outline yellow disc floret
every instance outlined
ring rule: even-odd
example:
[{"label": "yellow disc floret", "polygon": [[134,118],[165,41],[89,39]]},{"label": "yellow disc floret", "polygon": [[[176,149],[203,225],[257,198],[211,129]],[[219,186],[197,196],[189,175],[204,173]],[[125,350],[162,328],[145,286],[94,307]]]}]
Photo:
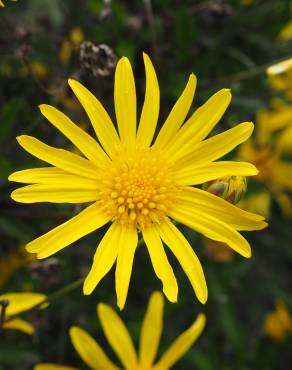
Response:
[{"label": "yellow disc floret", "polygon": [[123,225],[129,227],[135,227],[142,229],[162,221],[175,200],[177,189],[172,177],[168,161],[161,154],[149,149],[138,149],[131,157],[124,152],[119,152],[112,161],[110,166],[101,177],[100,202],[103,210],[112,217],[113,220],[118,220]]}]

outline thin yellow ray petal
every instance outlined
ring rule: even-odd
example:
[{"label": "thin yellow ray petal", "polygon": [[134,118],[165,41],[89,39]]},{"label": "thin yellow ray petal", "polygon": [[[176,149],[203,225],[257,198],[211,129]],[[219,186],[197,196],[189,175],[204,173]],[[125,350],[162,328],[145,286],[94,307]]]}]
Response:
[{"label": "thin yellow ray petal", "polygon": [[96,135],[104,149],[110,157],[115,153],[120,146],[120,140],[116,130],[108,114],[102,105],[96,97],[87,89],[79,82],[75,80],[69,79],[68,83],[79,101],[85,110],[90,120],[95,131]]},{"label": "thin yellow ray petal", "polygon": [[248,139],[251,135],[253,131],[254,126],[252,122],[245,122],[235,126],[235,127],[224,132],[220,134],[214,136],[200,143],[192,150],[187,154],[175,163],[175,168],[178,169],[184,167],[190,166],[191,164],[196,163],[198,167],[216,160],[222,157],[231,151],[237,146]]},{"label": "thin yellow ray petal", "polygon": [[205,326],[206,318],[204,314],[199,314],[196,320],[192,325],[192,326],[182,333],[170,346],[167,350],[154,368],[154,370],[163,370],[171,368],[175,362],[177,362],[189,349],[198,338],[201,334]]},{"label": "thin yellow ray petal", "polygon": [[26,248],[29,253],[37,253],[37,258],[41,259],[48,257],[69,245],[84,236],[92,232],[106,224],[110,218],[101,212],[98,205],[94,203],[66,222],[58,226],[47,233],[34,240],[27,244]]},{"label": "thin yellow ray petal", "polygon": [[98,370],[118,370],[118,369],[107,356],[95,340],[84,330],[79,327],[73,326],[75,327],[71,327],[69,332],[72,343],[75,349],[84,362],[91,368],[89,369]]},{"label": "thin yellow ray petal", "polygon": [[245,162],[221,161],[217,162],[212,162],[201,167],[197,167],[196,165],[190,165],[179,170],[175,171],[174,176],[175,181],[180,185],[195,185],[204,183],[213,180],[224,177],[235,176],[253,176],[258,174],[257,168],[253,165],[249,163]]},{"label": "thin yellow ray petal", "polygon": [[134,149],[136,140],[136,104],[136,94],[135,83],[132,69],[131,65],[129,61],[126,57],[122,57],[119,61],[116,68],[115,76],[114,97],[115,109],[119,132],[122,143],[131,151]]},{"label": "thin yellow ray petal", "polygon": [[44,294],[25,292],[21,292],[19,293],[9,293],[1,295],[0,296],[0,301],[2,300],[6,300],[10,303],[9,304],[6,310],[6,316],[8,317],[13,316],[26,311],[37,305],[42,302],[47,298]]},{"label": "thin yellow ray petal", "polygon": [[33,335],[34,333],[34,329],[32,325],[28,322],[20,318],[15,318],[5,322],[4,322],[2,327],[5,329],[21,331],[22,332],[29,335]]},{"label": "thin yellow ray petal", "polygon": [[168,299],[172,302],[176,302],[177,300],[178,288],[176,279],[174,275],[173,270],[167,258],[161,239],[157,230],[153,227],[151,228],[145,228],[142,232],[143,238],[146,244],[151,260],[154,270],[157,276],[161,281],[163,285],[163,291]]},{"label": "thin yellow ray petal", "polygon": [[39,106],[41,112],[47,119],[47,120],[65,135],[84,155],[98,167],[105,167],[109,163],[109,159],[103,150],[95,140],[88,134],[71,121],[67,116],[57,109],[52,106],[43,104]]},{"label": "thin yellow ray petal", "polygon": [[163,295],[159,292],[154,292],[151,296],[148,305],[144,320],[142,325],[140,338],[139,359],[139,363],[146,368],[151,366],[155,360],[157,353],[163,327],[163,310],[164,302]]},{"label": "thin yellow ray petal", "polygon": [[97,308],[100,321],[105,335],[109,343],[119,358],[125,369],[135,369],[137,365],[137,357],[133,342],[125,325],[117,314],[110,306],[100,303]]},{"label": "thin yellow ray petal", "polygon": [[160,224],[159,227],[160,235],[165,244],[169,247],[173,254],[175,255],[186,274],[189,279],[199,301],[204,304],[207,300],[208,294],[207,286],[203,270],[200,262],[198,258],[190,245],[186,239],[178,229],[174,226],[170,220],[166,220],[165,222]]},{"label": "thin yellow ray petal", "polygon": [[117,299],[117,304],[121,311],[123,309],[126,301],[130,279],[132,271],[132,267],[135,253],[138,241],[138,237],[136,229],[121,227],[120,240],[119,240],[117,261],[116,266],[115,280]]},{"label": "thin yellow ray petal", "polygon": [[32,369],[37,370],[78,370],[78,369],[71,367],[65,366],[49,363],[41,363],[34,366],[34,368]]},{"label": "thin yellow ray petal", "polygon": [[30,185],[16,189],[11,194],[11,198],[15,201],[23,203],[49,202],[52,203],[83,203],[96,201],[98,197],[97,185],[96,187],[91,189],[81,185],[69,184],[55,183],[57,184],[36,184]]},{"label": "thin yellow ray petal", "polygon": [[231,93],[229,89],[222,89],[210,97],[202,106],[198,108],[181,128],[176,135],[174,135],[171,141],[166,149],[169,154],[175,160],[177,160],[183,156],[198,143],[206,138],[206,137],[220,120],[225,112],[231,101]]},{"label": "thin yellow ray petal", "polygon": [[143,53],[143,58],[145,67],[146,79],[145,97],[143,106],[139,125],[137,135],[137,143],[143,146],[150,146],[154,135],[157,122],[159,114],[160,100],[160,95],[159,86],[155,70],[151,61],[147,54]]},{"label": "thin yellow ray petal", "polygon": [[263,221],[265,217],[245,211],[217,196],[203,190],[191,187],[185,187],[179,194],[177,200],[177,205],[189,211],[196,210],[207,213],[211,216],[220,219],[221,221],[238,230],[260,230],[268,225]]},{"label": "thin yellow ray petal", "polygon": [[208,213],[208,209],[203,210],[203,209],[198,210],[193,208],[189,208],[176,204],[176,209],[169,212],[170,217],[179,222],[193,229],[211,239],[217,241],[222,242],[227,244],[238,253],[247,258],[251,258],[251,249],[249,244],[246,239],[233,228],[229,225],[221,221],[221,218],[213,217]]},{"label": "thin yellow ray petal", "polygon": [[23,170],[12,173],[8,178],[9,181],[13,181],[21,183],[26,183],[53,184],[60,183],[65,184],[81,184],[81,183],[85,186],[93,188],[97,184],[97,180],[90,179],[85,177],[75,175],[55,167],[45,167],[41,168],[36,168]]},{"label": "thin yellow ray petal", "polygon": [[34,370],[79,370],[76,368],[65,366],[49,363],[41,363],[34,366]]},{"label": "thin yellow ray petal", "polygon": [[188,82],[185,88],[180,97],[172,109],[160,131],[155,142],[155,146],[161,148],[165,148],[169,142],[176,133],[183,123],[187,115],[192,103],[196,87],[197,81],[195,74],[191,74],[189,78]]},{"label": "thin yellow ray petal", "polygon": [[95,179],[99,178],[98,177],[99,169],[92,163],[86,159],[68,151],[62,149],[58,149],[47,145],[39,140],[33,137],[25,135],[17,137],[18,142],[25,150],[34,156],[63,170],[74,174]]},{"label": "thin yellow ray petal", "polygon": [[120,239],[121,230],[117,223],[114,222],[110,227],[104,236],[97,248],[94,258],[93,264],[89,273],[85,280],[83,288],[84,294],[87,295],[91,294],[97,285],[100,281],[109,271],[112,267],[117,257],[118,253],[119,237]]}]

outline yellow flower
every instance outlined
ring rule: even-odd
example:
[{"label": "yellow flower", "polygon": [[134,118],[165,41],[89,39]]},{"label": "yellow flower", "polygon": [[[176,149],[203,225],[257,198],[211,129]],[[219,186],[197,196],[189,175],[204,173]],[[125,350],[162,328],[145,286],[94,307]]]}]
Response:
[{"label": "yellow flower", "polygon": [[34,334],[34,329],[32,325],[18,316],[20,314],[31,309],[32,307],[36,306],[46,300],[46,296],[42,294],[36,293],[9,293],[0,295],[0,308],[1,320],[0,327],[7,329],[18,330],[30,335]]},{"label": "yellow flower", "polygon": [[[204,314],[199,314],[195,322],[174,341],[162,356],[158,362],[154,365],[162,332],[163,324],[163,308],[164,302],[162,294],[158,292],[154,292],[151,296],[142,326],[141,330],[140,339],[139,353],[137,354],[132,340],[126,327],[120,318],[110,306],[100,303],[97,308],[98,315],[105,335],[109,343],[120,360],[124,369],[139,370],[168,370],[185,354],[200,335],[204,328],[206,319]],[[82,359],[91,369],[102,370],[117,370],[119,369],[107,356],[96,341],[85,331],[78,327],[71,327],[70,332],[71,340],[76,350]],[[45,367],[49,364],[39,364],[33,370],[51,370],[72,369],[56,365],[50,364],[51,367]]]},{"label": "yellow flower", "polygon": [[63,42],[61,46],[59,54],[59,58],[62,64],[68,64],[72,56],[74,49],[78,48],[84,39],[84,35],[82,31],[79,27],[75,27],[77,28],[72,29],[70,33],[69,38],[66,38]]},{"label": "yellow flower", "polygon": [[271,67],[267,68],[267,73],[269,81],[273,89],[285,93],[288,98],[292,100],[292,90],[291,86],[292,78],[292,58],[288,59],[280,62],[270,66]]},{"label": "yellow flower", "polygon": [[279,34],[279,40],[283,41],[284,42],[290,41],[292,38],[292,21],[289,21],[282,29]]},{"label": "yellow flower", "polygon": [[47,75],[48,71],[46,66],[42,63],[37,62],[33,62],[32,64],[31,62],[31,68],[32,72],[36,77],[41,79],[45,77]]},{"label": "yellow flower", "polygon": [[49,146],[33,137],[24,135],[17,138],[20,145],[28,152],[54,166],[20,171],[8,177],[13,181],[32,184],[15,190],[11,195],[14,200],[25,203],[43,202],[64,203],[79,203],[94,202],[70,220],[31,242],[26,246],[29,253],[36,253],[38,258],[45,258],[50,256],[84,236],[111,222],[110,226],[96,251],[92,268],[84,283],[84,294],[91,294],[99,282],[109,271],[116,261],[116,289],[118,305],[122,310],[126,300],[134,256],[138,243],[138,232],[145,242],[156,274],[163,284],[163,290],[168,299],[174,303],[177,299],[178,288],[176,279],[167,258],[162,242],[166,244],[177,258],[188,277],[199,299],[203,304],[207,299],[207,287],[201,264],[188,242],[171,220],[182,223],[214,240],[224,242],[246,258],[251,256],[250,244],[239,234],[237,230],[257,230],[266,227],[263,217],[243,211],[214,195],[192,186],[226,176],[248,176],[257,174],[257,169],[247,162],[215,161],[249,138],[253,130],[253,124],[249,122],[242,123],[225,132],[204,140],[220,119],[231,101],[230,90],[224,89],[216,93],[183,124],[193,100],[197,80],[192,73],[183,92],[174,106],[152,145],[159,112],[159,87],[154,68],[148,56],[144,54],[146,77],[146,91],[139,126],[136,134],[136,95],[134,77],[128,58],[122,57],[116,66],[114,98],[119,135],[110,118],[99,101],[78,81],[69,80],[69,84],[90,118],[99,142],[75,125],[69,118],[52,106],[40,105],[41,113],[57,128],[84,154],[85,158],[71,152]]},{"label": "yellow flower", "polygon": [[292,318],[285,304],[279,301],[276,305],[275,310],[267,315],[264,322],[264,328],[266,333],[269,337],[275,341],[279,341],[280,342],[285,340],[288,334],[292,332]]}]

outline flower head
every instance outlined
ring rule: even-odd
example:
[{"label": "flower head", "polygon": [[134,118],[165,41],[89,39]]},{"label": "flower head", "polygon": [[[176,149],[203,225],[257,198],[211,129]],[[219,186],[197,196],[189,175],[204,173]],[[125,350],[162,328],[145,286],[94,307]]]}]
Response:
[{"label": "flower head", "polygon": [[[137,355],[132,339],[126,327],[120,318],[110,306],[102,303],[98,304],[97,310],[103,331],[109,343],[119,359],[124,369],[139,370],[168,370],[185,354],[200,335],[204,328],[206,319],[204,314],[199,314],[195,322],[174,341],[158,361],[155,363],[156,358],[163,327],[163,308],[164,302],[162,294],[158,292],[154,292],[151,296],[141,329],[139,352]],[[119,369],[107,356],[95,340],[85,331],[78,327],[71,327],[70,332],[71,340],[76,350],[82,359],[91,369],[102,370],[117,370]],[[58,367],[61,365],[55,365],[39,364],[33,370],[51,370],[72,369],[65,367]]]},{"label": "flower head", "polygon": [[264,323],[264,328],[267,335],[272,339],[279,342],[284,341],[287,337],[292,331],[292,317],[288,309],[285,304],[281,302],[277,302],[275,306],[275,310],[266,315]]},{"label": "flower head", "polygon": [[34,329],[32,325],[18,316],[22,313],[29,310],[34,307],[40,304],[46,300],[46,296],[42,294],[36,293],[25,293],[7,293],[3,295],[0,295],[0,313],[1,317],[0,322],[0,328],[18,330],[31,335],[34,333]]},{"label": "flower head", "polygon": [[146,81],[145,98],[138,127],[137,122],[135,81],[129,60],[124,57],[116,64],[114,98],[118,131],[101,104],[86,88],[77,81],[69,80],[69,85],[84,108],[94,128],[98,142],[72,122],[69,118],[52,106],[41,105],[40,110],[50,123],[61,131],[79,150],[83,156],[47,145],[33,137],[24,135],[17,138],[20,145],[28,152],[53,166],[20,171],[10,175],[9,180],[31,184],[14,191],[11,196],[14,200],[25,203],[43,202],[64,203],[93,203],[70,220],[29,243],[26,250],[37,254],[37,258],[46,258],[109,222],[109,227],[97,249],[91,270],[84,283],[84,293],[89,295],[116,262],[116,287],[118,306],[123,309],[126,300],[135,252],[138,244],[138,234],[144,239],[156,274],[163,284],[163,290],[168,299],[173,302],[177,300],[177,282],[164,249],[163,242],[167,245],[176,257],[187,275],[199,300],[203,303],[207,300],[207,287],[201,264],[189,243],[172,221],[180,222],[214,240],[224,242],[245,257],[251,257],[250,245],[237,230],[258,230],[266,226],[261,216],[246,212],[218,197],[193,186],[219,178],[231,176],[249,176],[257,174],[257,170],[251,163],[216,160],[249,138],[253,130],[253,124],[249,122],[242,123],[227,131],[207,139],[209,133],[221,118],[231,99],[230,90],[222,89],[214,95],[185,121],[192,102],[196,86],[196,77],[191,74],[184,90],[169,114],[154,141],[154,137],[159,113],[159,86],[154,68],[148,56],[144,54]]}]

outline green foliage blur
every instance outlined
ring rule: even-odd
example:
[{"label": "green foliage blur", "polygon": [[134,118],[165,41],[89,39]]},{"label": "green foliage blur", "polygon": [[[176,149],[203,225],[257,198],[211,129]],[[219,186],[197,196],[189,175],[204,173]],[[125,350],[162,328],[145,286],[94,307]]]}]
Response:
[{"label": "green foliage blur", "polygon": [[[36,262],[28,259],[21,250],[24,244],[69,218],[79,208],[66,205],[37,204],[27,205],[17,204],[10,199],[9,194],[16,186],[8,183],[7,176],[15,170],[35,167],[39,162],[18,147],[15,137],[21,134],[31,134],[54,146],[71,148],[65,138],[41,117],[37,105],[44,103],[57,106],[82,127],[91,132],[87,118],[67,87],[66,79],[73,77],[81,81],[98,96],[113,118],[113,69],[109,69],[107,76],[97,75],[79,60],[79,40],[72,41],[72,30],[83,33],[84,40],[99,44],[107,44],[117,56],[128,56],[133,64],[136,79],[139,109],[142,105],[144,93],[144,73],[142,52],[146,51],[151,57],[157,70],[161,92],[161,124],[185,85],[190,72],[194,72],[199,79],[194,107],[198,106],[222,87],[230,87],[233,93],[232,103],[216,130],[220,131],[243,121],[254,120],[259,109],[268,107],[270,99],[276,95],[266,82],[265,67],[280,59],[292,56],[291,42],[281,43],[278,39],[279,32],[292,17],[291,2],[287,0],[230,1],[226,0],[187,1],[179,0],[104,1],[98,0],[18,0],[18,2],[5,1],[5,7],[0,9],[0,282],[0,293],[30,290],[50,294],[86,274],[90,267],[94,251],[103,234],[102,230],[84,238],[47,261]],[[283,218],[277,204],[273,202],[269,229],[246,234],[252,246],[253,256],[249,261],[236,254],[230,262],[220,263],[213,260],[205,253],[201,236],[184,228],[184,233],[191,242],[203,265],[209,289],[209,300],[205,306],[199,304],[186,277],[173,256],[168,255],[179,282],[179,304],[166,303],[165,325],[159,354],[203,311],[207,316],[207,326],[200,339],[174,368],[182,370],[290,370],[292,366],[292,335],[282,342],[274,342],[264,331],[265,316],[274,309],[275,302],[282,301],[292,310],[291,271],[292,267],[291,220]],[[79,325],[90,332],[111,357],[111,351],[103,336],[96,314],[96,304],[101,301],[116,306],[113,270],[103,280],[91,296],[84,298],[81,287],[52,302],[46,310],[29,313],[27,316],[37,329],[33,338],[18,332],[0,332],[0,370],[25,370],[40,362],[58,363],[85,369],[70,342],[67,329],[72,325]],[[149,297],[153,290],[161,289],[160,283],[154,274],[146,249],[142,246],[137,250],[126,308],[121,314],[137,343],[140,327]],[[18,264],[13,262],[13,256],[19,256]],[[9,273],[9,263],[13,265]]]}]

